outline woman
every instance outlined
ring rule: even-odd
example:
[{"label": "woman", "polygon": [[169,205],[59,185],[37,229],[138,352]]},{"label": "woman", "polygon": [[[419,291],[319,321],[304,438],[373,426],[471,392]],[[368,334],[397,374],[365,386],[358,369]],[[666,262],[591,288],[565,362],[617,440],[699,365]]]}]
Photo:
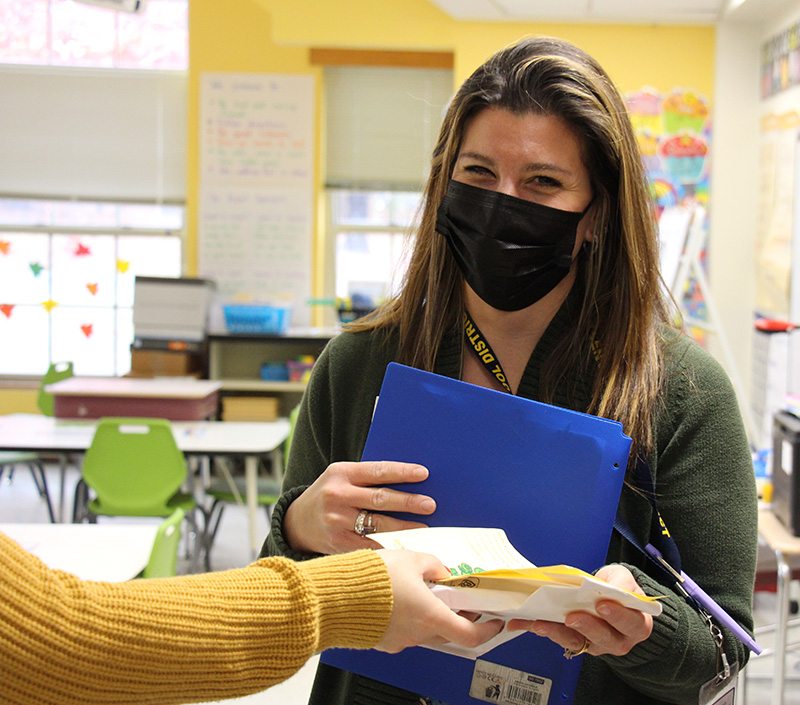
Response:
[{"label": "woman", "polygon": [[297,564],[282,558],[265,559],[246,568],[206,574],[114,583],[83,581],[67,573],[51,569],[0,532],[0,702],[11,705],[69,705],[101,703],[157,703],[164,705],[232,698],[260,691],[291,676],[315,653],[328,647],[371,648],[396,652],[408,646],[452,641],[472,647],[494,636],[502,626],[500,622],[477,624],[452,612],[430,593],[425,581],[450,575],[438,560],[429,555],[403,551],[361,551]]},{"label": "woman", "polygon": [[[751,602],[757,541],[756,498],[752,466],[735,395],[719,364],[674,327],[659,277],[656,225],[638,152],[624,104],[606,73],[589,55],[562,40],[536,37],[498,51],[464,83],[450,104],[434,154],[415,245],[401,294],[332,341],[317,363],[300,411],[284,489],[264,551],[298,557],[349,550],[366,544],[365,525],[384,531],[416,526],[387,516],[388,510],[432,514],[436,498],[390,492],[379,485],[423,479],[426,469],[400,463],[358,463],[385,366],[393,360],[486,387],[617,420],[633,440],[629,473],[618,510],[643,544],[660,535],[659,516],[631,475],[636,457],[647,459],[654,478],[660,514],[678,545],[685,570],[746,629],[752,629]],[[664,613],[655,619],[612,603],[597,604],[603,618],[575,612],[562,624],[535,622],[532,630],[573,652],[585,653],[575,703],[697,703],[699,690],[719,672],[720,655],[705,620],[638,550],[615,533],[599,576],[624,588],[664,597]],[[384,702],[367,679],[322,666],[317,676],[319,702]],[[723,647],[729,664],[745,664],[748,650],[724,630]],[[476,330],[501,364],[485,367],[472,348]],[[418,695],[398,692],[392,702],[419,703]]]}]

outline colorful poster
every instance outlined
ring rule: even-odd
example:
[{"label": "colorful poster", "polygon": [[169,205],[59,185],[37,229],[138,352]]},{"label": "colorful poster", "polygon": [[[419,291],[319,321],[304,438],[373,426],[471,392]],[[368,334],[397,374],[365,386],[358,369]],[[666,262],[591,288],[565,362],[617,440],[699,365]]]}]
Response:
[{"label": "colorful poster", "polygon": [[800,84],[800,23],[797,23],[775,35],[762,45],[761,52],[761,98],[765,99],[787,89]]},{"label": "colorful poster", "polygon": [[762,117],[759,148],[759,211],[756,244],[756,310],[760,315],[788,319],[792,316],[791,286],[792,268],[792,246],[794,223],[796,148],[800,134],[800,115],[796,111],[780,114],[769,114]]},{"label": "colorful poster", "polygon": [[[707,100],[691,88],[676,88],[664,95],[652,88],[645,87],[626,96],[626,102],[659,217],[666,207],[681,206],[691,210],[696,203],[708,207],[708,194],[710,163],[711,125],[710,114]],[[682,303],[686,314],[692,319],[707,321],[706,307],[698,283],[691,279],[687,282]],[[705,332],[702,327],[690,327],[690,332],[700,343],[704,342]],[[682,243],[677,243],[678,249],[682,249]]]},{"label": "colorful poster", "polygon": [[690,89],[677,88],[665,95],[651,88],[643,88],[639,91],[627,95],[626,101],[640,150],[658,208],[697,201],[706,204],[708,199],[708,185],[710,138],[711,127],[707,100]]}]

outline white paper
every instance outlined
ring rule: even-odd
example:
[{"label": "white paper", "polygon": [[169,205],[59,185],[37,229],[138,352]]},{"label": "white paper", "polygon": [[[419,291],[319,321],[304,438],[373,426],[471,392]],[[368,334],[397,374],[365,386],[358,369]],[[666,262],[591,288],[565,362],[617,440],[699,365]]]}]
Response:
[{"label": "white paper", "polygon": [[[369,537],[388,549],[406,549],[434,554],[456,577],[461,576],[461,586],[435,584],[431,586],[432,592],[453,610],[481,613],[481,621],[500,617],[506,621],[515,618],[529,620],[539,619],[563,623],[570,612],[583,611],[596,615],[595,606],[598,601],[608,599],[652,615],[661,614],[661,603],[633,594],[587,575],[565,572],[562,579],[559,575],[560,567],[541,568],[552,579],[503,578],[501,584],[509,589],[497,589],[498,580],[492,571],[512,570],[525,571],[536,567],[515,550],[502,529],[436,527],[374,534]],[[493,639],[473,649],[448,644],[433,648],[448,653],[473,659],[524,632],[504,629]],[[489,580],[494,586],[490,589],[481,588],[480,583]]]}]

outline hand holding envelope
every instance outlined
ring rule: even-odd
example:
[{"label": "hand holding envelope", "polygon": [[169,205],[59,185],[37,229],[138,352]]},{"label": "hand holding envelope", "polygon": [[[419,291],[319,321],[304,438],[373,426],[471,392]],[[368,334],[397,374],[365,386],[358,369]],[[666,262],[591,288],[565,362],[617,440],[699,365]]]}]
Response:
[{"label": "hand holding envelope", "polygon": [[[627,607],[653,615],[661,614],[661,606],[657,599],[626,591],[602,581],[579,569],[567,566],[536,567],[515,550],[502,529],[455,527],[437,527],[376,534],[370,537],[386,548],[423,551],[435,555],[453,574],[452,578],[431,585],[431,590],[453,610],[478,612],[486,619],[501,617],[505,619],[545,620],[563,623],[570,612],[585,611],[596,615],[595,606],[599,600],[614,600]],[[495,638],[475,649],[466,649],[447,644],[436,649],[468,658],[475,658],[522,632],[504,630]]]}]

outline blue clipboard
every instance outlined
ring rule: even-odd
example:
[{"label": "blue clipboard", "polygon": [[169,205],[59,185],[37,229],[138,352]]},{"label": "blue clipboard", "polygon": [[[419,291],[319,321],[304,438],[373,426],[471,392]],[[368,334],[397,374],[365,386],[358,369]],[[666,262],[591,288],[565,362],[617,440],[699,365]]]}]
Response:
[{"label": "blue clipboard", "polygon": [[[428,480],[395,488],[431,495],[437,502],[437,511],[429,517],[396,514],[435,526],[465,526],[503,528],[515,548],[536,565],[568,564],[592,572],[605,563],[631,443],[618,422],[521,398],[390,362],[384,378],[362,459],[423,463],[429,470]],[[420,647],[393,654],[371,651],[331,649],[322,654],[321,662],[455,705],[470,705],[491,700],[469,696],[477,662]],[[477,663],[484,661],[550,681],[549,704],[569,705],[573,699],[582,659],[565,660],[562,647],[527,632],[482,655]]]}]

